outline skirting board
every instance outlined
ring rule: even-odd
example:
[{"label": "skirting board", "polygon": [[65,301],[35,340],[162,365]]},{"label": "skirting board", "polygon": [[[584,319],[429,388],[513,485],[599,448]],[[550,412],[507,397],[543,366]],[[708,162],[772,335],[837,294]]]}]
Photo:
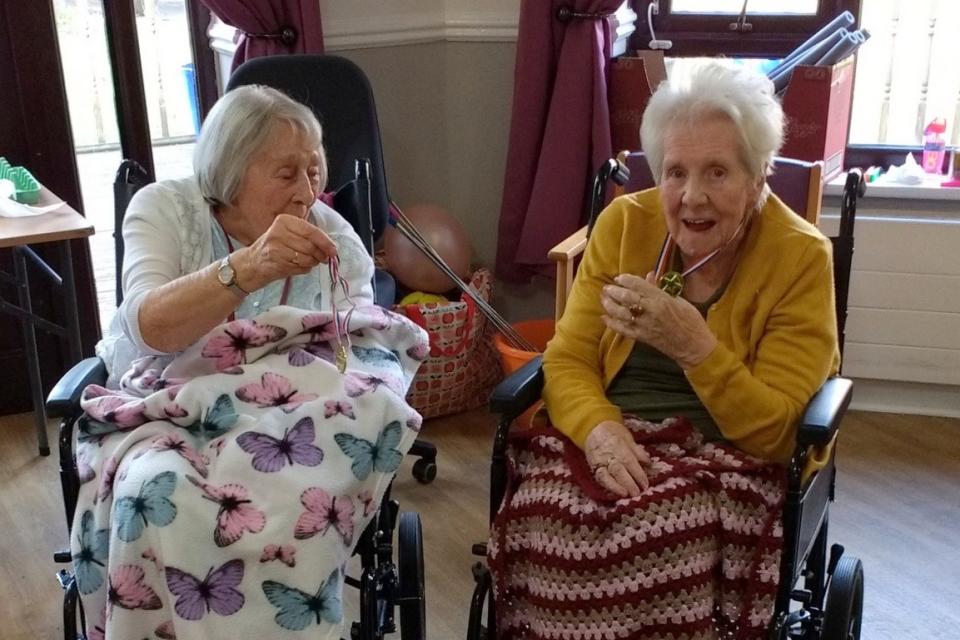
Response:
[{"label": "skirting board", "polygon": [[960,387],[949,385],[940,385],[869,379],[855,379],[851,407],[857,410],[914,415],[936,416],[960,418]]}]

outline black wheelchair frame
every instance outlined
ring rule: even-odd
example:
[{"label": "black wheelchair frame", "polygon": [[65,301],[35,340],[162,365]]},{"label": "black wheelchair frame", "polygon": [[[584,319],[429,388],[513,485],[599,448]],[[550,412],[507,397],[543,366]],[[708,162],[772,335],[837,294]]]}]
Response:
[{"label": "black wheelchair frame", "polygon": [[[828,507],[834,499],[836,471],[833,454],[825,467],[805,479],[802,475],[810,447],[822,447],[834,441],[852,396],[852,381],[838,376],[827,380],[810,401],[798,426],[796,446],[787,470],[787,492],[783,512],[784,546],[780,564],[780,577],[774,612],[769,629],[770,640],[860,640],[864,575],[862,561],[845,553],[841,544],[828,545]],[[507,448],[513,421],[540,398],[543,385],[542,357],[536,357],[507,378],[492,392],[490,410],[501,416],[494,438],[490,471],[490,497],[489,517],[491,524],[507,491]],[[849,278],[853,249],[853,231],[857,199],[866,193],[861,171],[852,169],[847,177],[841,206],[840,229],[837,237],[831,238],[834,246],[834,276],[838,306],[838,324],[842,351]],[[495,639],[497,625],[490,570],[482,560],[471,567],[475,583],[470,609],[467,640]],[[609,165],[602,168],[594,184],[594,200],[591,206],[599,211],[598,198],[602,199],[603,183],[612,178],[626,182],[625,167]],[[473,555],[487,557],[487,543],[473,544]]]}]

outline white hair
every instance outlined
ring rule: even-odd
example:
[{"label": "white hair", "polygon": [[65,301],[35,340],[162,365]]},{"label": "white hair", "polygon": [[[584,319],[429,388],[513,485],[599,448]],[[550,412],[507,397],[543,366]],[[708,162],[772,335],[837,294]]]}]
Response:
[{"label": "white hair", "polygon": [[784,134],[784,117],[781,105],[775,96],[772,82],[764,75],[729,61],[714,59],[675,60],[668,80],[663,81],[650,99],[643,116],[640,130],[641,144],[657,185],[661,180],[665,153],[664,139],[668,126],[679,121],[695,132],[698,121],[717,115],[728,117],[739,133],[741,144],[740,155],[744,166],[751,175],[764,179],[758,205],[762,206],[770,192],[765,179],[771,172],[773,161],[783,142]]},{"label": "white hair", "polygon": [[322,146],[322,129],[311,109],[275,89],[261,85],[245,85],[231,90],[218,100],[205,119],[194,150],[193,158],[194,170],[204,199],[213,206],[233,205],[245,173],[253,157],[281,123],[289,124],[317,148],[320,158],[320,186],[325,186],[327,178],[326,158]]}]

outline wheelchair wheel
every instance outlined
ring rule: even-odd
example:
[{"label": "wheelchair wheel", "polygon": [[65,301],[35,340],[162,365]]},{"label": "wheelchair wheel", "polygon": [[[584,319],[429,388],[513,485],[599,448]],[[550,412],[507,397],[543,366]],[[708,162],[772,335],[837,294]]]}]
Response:
[{"label": "wheelchair wheel", "polygon": [[412,474],[416,480],[422,484],[430,484],[435,478],[437,474],[437,466],[435,462],[422,458],[413,463]]},{"label": "wheelchair wheel", "polygon": [[859,559],[843,555],[837,564],[831,578],[824,611],[822,640],[860,640],[863,599],[864,580],[862,563]]},{"label": "wheelchair wheel", "polygon": [[398,531],[398,553],[400,628],[402,640],[424,640],[426,636],[425,591],[425,582],[422,535],[422,529],[419,515],[414,512],[405,512],[400,515]]}]

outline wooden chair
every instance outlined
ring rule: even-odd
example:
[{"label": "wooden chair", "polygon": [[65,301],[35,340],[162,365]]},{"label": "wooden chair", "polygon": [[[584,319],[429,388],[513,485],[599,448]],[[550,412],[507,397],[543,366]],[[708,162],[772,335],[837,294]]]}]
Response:
[{"label": "wooden chair", "polygon": [[[815,225],[819,223],[823,189],[823,166],[821,162],[811,162],[779,157],[774,160],[774,173],[768,179],[771,190],[793,210]],[[548,258],[556,264],[556,286],[555,319],[560,320],[573,282],[577,259],[585,249],[594,218],[603,202],[604,184],[594,186],[593,194],[600,200],[590,203],[590,219],[587,224],[548,251]],[[616,160],[628,169],[629,176],[625,184],[615,186],[614,197],[654,187],[655,181],[643,152],[622,151]]]}]

